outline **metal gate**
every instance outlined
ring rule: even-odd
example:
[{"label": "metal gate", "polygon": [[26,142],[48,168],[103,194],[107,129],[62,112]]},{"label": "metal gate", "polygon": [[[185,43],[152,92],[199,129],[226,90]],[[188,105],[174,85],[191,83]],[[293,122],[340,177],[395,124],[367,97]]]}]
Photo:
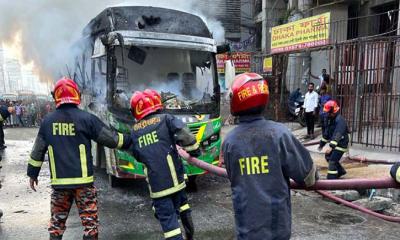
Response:
[{"label": "metal gate", "polygon": [[393,151],[400,151],[400,39],[396,37],[385,37],[385,38],[361,40],[338,44],[333,49],[335,58],[334,63],[334,95],[339,102],[342,109],[342,114],[347,120],[352,133],[351,136],[351,143],[362,144],[369,147],[382,148],[386,148]]},{"label": "metal gate", "polygon": [[[383,148],[393,151],[400,151],[400,37],[384,37],[380,38],[361,39],[330,45],[318,50],[323,52],[329,57],[328,61],[333,80],[332,95],[339,103],[341,107],[341,112],[347,121],[351,132],[351,144],[361,144],[368,147]],[[270,87],[270,105],[267,114],[269,118],[280,121],[286,121],[287,100],[289,92],[293,90],[293,83],[301,85],[303,81],[306,69],[299,68],[294,71],[287,70],[291,55],[287,54],[273,55],[273,73],[271,77],[267,77]],[[252,55],[252,71],[262,72],[262,59],[267,55]],[[297,77],[293,78],[289,75],[292,71]]]}]

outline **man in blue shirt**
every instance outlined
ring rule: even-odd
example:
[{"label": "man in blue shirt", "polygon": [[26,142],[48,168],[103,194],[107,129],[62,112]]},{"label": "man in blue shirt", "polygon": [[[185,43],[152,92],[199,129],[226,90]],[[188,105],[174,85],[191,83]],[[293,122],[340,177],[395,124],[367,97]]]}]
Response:
[{"label": "man in blue shirt", "polygon": [[[322,86],[320,90],[319,106],[319,110],[320,124],[322,127],[323,128],[324,126],[324,121],[326,121],[327,115],[327,114],[323,112],[323,108],[326,102],[327,102],[330,100],[332,100],[332,97],[328,94],[326,86]],[[325,130],[321,130],[323,131]]]}]

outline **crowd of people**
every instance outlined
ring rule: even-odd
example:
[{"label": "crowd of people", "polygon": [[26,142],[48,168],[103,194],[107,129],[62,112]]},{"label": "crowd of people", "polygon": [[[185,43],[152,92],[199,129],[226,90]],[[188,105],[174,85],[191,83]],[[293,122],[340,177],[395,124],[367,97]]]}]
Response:
[{"label": "crowd of people", "polygon": [[24,100],[12,101],[9,99],[0,99],[0,106],[13,107],[15,111],[11,114],[9,118],[3,122],[4,127],[39,127],[45,115],[50,112],[54,110],[54,105],[51,101],[28,100]]}]

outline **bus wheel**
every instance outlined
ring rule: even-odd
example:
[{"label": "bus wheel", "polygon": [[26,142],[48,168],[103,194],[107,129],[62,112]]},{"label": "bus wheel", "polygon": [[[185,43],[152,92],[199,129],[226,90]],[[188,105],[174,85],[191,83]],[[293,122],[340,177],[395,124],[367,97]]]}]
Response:
[{"label": "bus wheel", "polygon": [[113,188],[120,186],[120,180],[115,176],[110,174],[108,175],[109,185]]},{"label": "bus wheel", "polygon": [[187,184],[187,188],[188,192],[197,192],[198,188],[197,190],[197,185],[196,181],[197,175],[192,175],[194,176],[189,176],[189,179]]}]

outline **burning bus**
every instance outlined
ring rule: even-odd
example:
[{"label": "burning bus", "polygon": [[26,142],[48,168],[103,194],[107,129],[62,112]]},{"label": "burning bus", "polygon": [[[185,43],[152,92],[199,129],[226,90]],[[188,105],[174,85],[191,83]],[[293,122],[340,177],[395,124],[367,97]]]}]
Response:
[{"label": "burning bus", "polygon": [[[85,46],[83,53],[76,58],[75,71],[75,77],[83,89],[82,94],[83,104],[86,109],[99,117],[113,128],[119,131],[128,133],[134,121],[129,109],[129,99],[134,91],[149,88],[154,89],[161,93],[164,107],[164,111],[175,115],[184,122],[195,136],[202,149],[202,160],[209,163],[217,164],[218,160],[221,141],[220,136],[221,125],[220,108],[220,89],[218,82],[216,60],[217,46],[209,29],[205,23],[199,16],[175,10],[154,7],[132,6],[121,6],[107,8],[97,16],[86,26],[81,46]],[[144,177],[143,166],[125,151],[108,149],[93,142],[93,155],[96,166],[106,168],[112,186],[116,185],[119,178],[139,178]],[[189,165],[184,162],[185,170],[188,176],[203,174],[203,170]],[[226,49],[221,46],[217,49]]]}]

